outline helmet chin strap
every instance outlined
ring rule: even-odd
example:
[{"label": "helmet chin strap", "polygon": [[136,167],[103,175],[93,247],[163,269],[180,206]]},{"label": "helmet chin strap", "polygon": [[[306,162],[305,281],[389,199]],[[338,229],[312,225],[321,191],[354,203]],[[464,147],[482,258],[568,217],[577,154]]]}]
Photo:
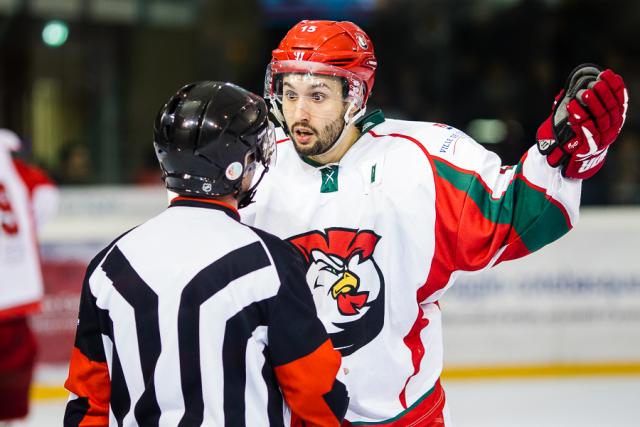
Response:
[{"label": "helmet chin strap", "polygon": [[271,111],[274,117],[282,127],[285,132],[288,136],[290,136],[288,127],[286,126],[286,122],[282,113],[280,105],[278,105],[278,101],[277,100],[273,98],[269,98],[269,102],[272,106]]},{"label": "helmet chin strap", "polygon": [[269,169],[267,165],[263,169],[261,174],[259,178],[252,187],[247,190],[243,192],[242,191],[235,197],[238,202],[238,209],[241,209],[255,202],[253,199],[257,190],[258,186]]}]

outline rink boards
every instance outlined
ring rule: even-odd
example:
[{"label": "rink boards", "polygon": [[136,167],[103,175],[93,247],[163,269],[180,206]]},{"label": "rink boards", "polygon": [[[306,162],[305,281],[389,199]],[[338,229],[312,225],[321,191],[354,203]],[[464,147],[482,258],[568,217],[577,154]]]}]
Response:
[{"label": "rink boards", "polygon": [[[489,271],[462,278],[450,289],[441,302],[443,312],[445,345],[445,378],[595,374],[640,374],[640,208],[583,208],[580,222],[569,235],[525,259],[501,265]],[[41,235],[46,292],[42,313],[33,320],[40,342],[42,366],[65,367],[73,339],[80,286],[85,266],[94,255],[111,240],[130,228],[161,211],[168,202],[163,188],[90,187],[86,188],[63,189],[60,212],[56,220],[46,226]]]}]

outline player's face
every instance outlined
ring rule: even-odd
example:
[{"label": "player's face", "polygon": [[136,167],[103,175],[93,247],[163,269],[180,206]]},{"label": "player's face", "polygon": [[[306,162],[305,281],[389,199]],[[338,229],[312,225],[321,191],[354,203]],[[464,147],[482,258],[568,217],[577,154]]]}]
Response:
[{"label": "player's face", "polygon": [[346,107],[342,92],[342,83],[340,78],[305,74],[289,74],[284,77],[283,83],[282,106],[284,116],[296,149],[299,154],[305,156],[311,156],[321,154],[327,151],[335,142],[344,128],[344,115]]}]

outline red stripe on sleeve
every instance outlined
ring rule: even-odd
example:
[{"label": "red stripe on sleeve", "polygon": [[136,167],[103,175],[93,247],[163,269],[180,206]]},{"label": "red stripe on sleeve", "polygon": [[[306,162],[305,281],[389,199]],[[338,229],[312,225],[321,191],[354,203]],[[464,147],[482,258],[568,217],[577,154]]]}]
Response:
[{"label": "red stripe on sleeve", "polygon": [[72,351],[69,371],[69,375],[64,385],[66,389],[80,397],[88,398],[89,408],[79,424],[79,427],[97,427],[109,425],[109,405],[111,388],[108,368],[106,362],[100,362],[92,361],[85,356],[76,346]]},{"label": "red stripe on sleeve", "polygon": [[45,185],[54,185],[53,181],[41,170],[36,167],[28,165],[21,160],[14,158],[13,163],[16,170],[22,179],[29,192],[30,198],[36,186]]},{"label": "red stripe on sleeve", "polygon": [[341,425],[322,396],[332,390],[341,361],[340,353],[334,350],[331,340],[327,340],[311,353],[301,358],[275,368],[275,373],[284,396],[293,413],[305,421],[306,426],[337,426]]}]

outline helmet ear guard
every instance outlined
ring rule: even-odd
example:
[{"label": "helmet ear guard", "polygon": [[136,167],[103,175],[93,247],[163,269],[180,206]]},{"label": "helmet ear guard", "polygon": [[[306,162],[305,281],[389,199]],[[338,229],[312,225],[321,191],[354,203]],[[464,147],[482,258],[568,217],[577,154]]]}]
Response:
[{"label": "helmet ear guard", "polygon": [[238,194],[238,208],[241,209],[251,204],[255,195],[258,186],[269,169],[271,164],[275,162],[276,152],[276,147],[275,128],[272,122],[268,121],[268,126],[257,135],[256,152],[256,157],[255,161],[249,164],[246,169],[248,171],[255,168],[257,161],[264,166],[260,176],[250,189],[242,193]]}]

